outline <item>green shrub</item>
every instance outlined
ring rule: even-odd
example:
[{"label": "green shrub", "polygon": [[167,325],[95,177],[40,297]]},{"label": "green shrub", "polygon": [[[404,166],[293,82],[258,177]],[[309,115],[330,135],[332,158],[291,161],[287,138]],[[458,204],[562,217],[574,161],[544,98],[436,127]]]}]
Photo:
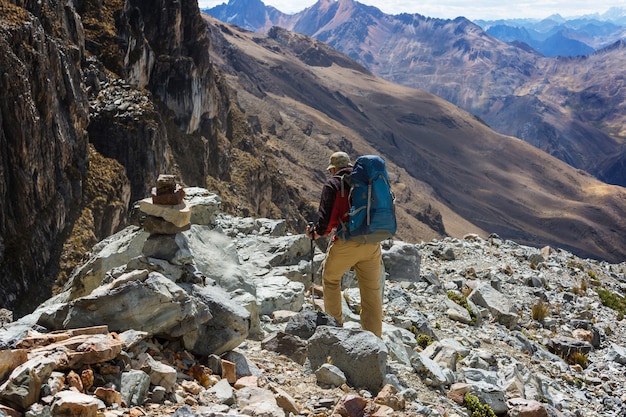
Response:
[{"label": "green shrub", "polygon": [[471,394],[467,393],[464,397],[465,406],[470,412],[470,417],[496,417],[496,415],[489,405],[485,404],[481,404],[479,398]]},{"label": "green shrub", "polygon": [[418,334],[416,338],[417,342],[418,345],[423,349],[432,344],[434,340],[431,336],[424,334]]},{"label": "green shrub", "polygon": [[476,325],[477,318],[476,314],[471,308],[465,296],[453,291],[448,291],[447,294],[448,298],[457,304],[465,308],[468,312],[470,316],[472,325]]},{"label": "green shrub", "polygon": [[588,365],[588,355],[581,352],[576,352],[567,357],[566,362],[572,365],[576,364],[580,365],[583,369],[586,369]]},{"label": "green shrub", "polygon": [[622,320],[626,311],[626,299],[620,295],[616,294],[604,289],[596,289],[597,294],[600,298],[603,305],[610,308],[618,312],[617,319]]}]

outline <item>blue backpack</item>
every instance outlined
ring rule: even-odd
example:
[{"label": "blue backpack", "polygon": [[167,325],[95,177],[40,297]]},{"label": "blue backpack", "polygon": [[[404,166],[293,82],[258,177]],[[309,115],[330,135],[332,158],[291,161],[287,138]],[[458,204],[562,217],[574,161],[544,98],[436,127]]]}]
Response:
[{"label": "blue backpack", "polygon": [[360,157],[356,160],[351,174],[344,175],[342,179],[350,187],[350,203],[349,220],[343,224],[338,233],[339,237],[364,243],[380,242],[393,237],[397,227],[394,203],[395,198],[390,188],[388,173],[385,162],[381,157],[374,155],[366,155]]}]

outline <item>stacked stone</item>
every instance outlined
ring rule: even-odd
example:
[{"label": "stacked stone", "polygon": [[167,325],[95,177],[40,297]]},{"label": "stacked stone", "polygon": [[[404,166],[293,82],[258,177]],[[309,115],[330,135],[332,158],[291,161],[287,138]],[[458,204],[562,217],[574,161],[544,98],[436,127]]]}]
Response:
[{"label": "stacked stone", "polygon": [[179,247],[182,239],[177,240],[176,236],[180,233],[190,229],[191,211],[189,206],[184,199],[185,193],[182,187],[176,183],[175,175],[160,174],[157,180],[156,187],[152,188],[150,197],[144,199],[139,202],[139,208],[146,216],[143,226],[150,235],[144,245],[143,252],[145,256],[173,261],[179,251],[187,249]]}]

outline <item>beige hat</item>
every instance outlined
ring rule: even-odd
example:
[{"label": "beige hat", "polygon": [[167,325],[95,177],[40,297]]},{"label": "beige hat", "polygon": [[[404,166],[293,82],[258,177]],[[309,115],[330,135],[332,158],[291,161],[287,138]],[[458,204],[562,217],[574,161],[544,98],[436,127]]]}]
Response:
[{"label": "beige hat", "polygon": [[350,159],[347,153],[343,152],[336,152],[331,155],[329,162],[328,170],[334,168],[339,169],[347,167],[352,166]]}]

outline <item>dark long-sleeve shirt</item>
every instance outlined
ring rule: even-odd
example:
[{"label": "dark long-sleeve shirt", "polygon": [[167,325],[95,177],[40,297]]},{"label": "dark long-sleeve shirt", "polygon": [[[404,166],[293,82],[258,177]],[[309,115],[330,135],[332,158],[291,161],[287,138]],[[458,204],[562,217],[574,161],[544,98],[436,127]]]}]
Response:
[{"label": "dark long-sleeve shirt", "polygon": [[344,185],[343,196],[338,199],[337,194],[342,192],[342,175],[351,172],[352,167],[347,167],[340,170],[334,175],[327,180],[322,190],[318,212],[318,221],[315,227],[315,231],[318,235],[322,236],[326,235],[342,224],[340,223],[347,220],[347,215],[350,206],[348,197],[349,189]]}]

